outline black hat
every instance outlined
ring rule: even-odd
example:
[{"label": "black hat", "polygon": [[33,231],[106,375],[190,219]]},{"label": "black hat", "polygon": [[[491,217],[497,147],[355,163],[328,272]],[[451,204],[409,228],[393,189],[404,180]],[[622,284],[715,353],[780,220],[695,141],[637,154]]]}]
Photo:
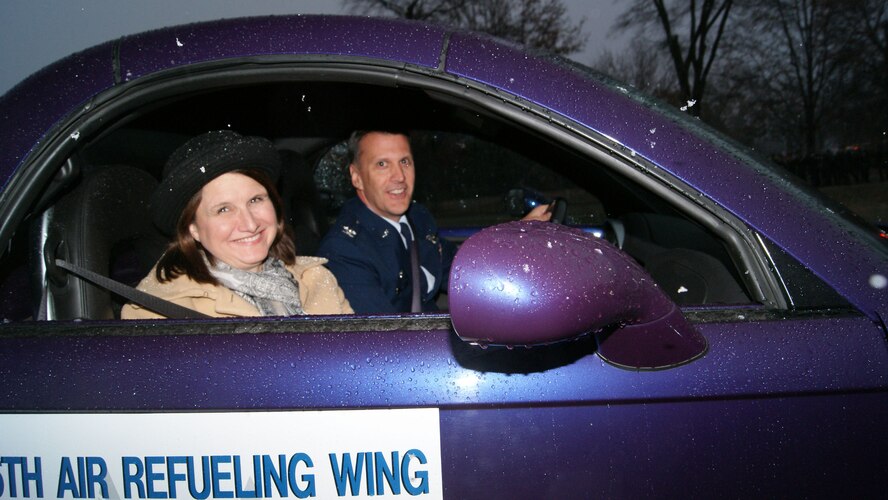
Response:
[{"label": "black hat", "polygon": [[220,175],[235,170],[258,170],[264,172],[274,182],[278,179],[281,162],[279,154],[269,139],[258,137],[247,137],[230,130],[212,131],[190,139],[172,153],[164,167],[162,181],[153,194],[150,203],[154,224],[167,235],[174,235],[179,217],[189,200],[205,185]]}]

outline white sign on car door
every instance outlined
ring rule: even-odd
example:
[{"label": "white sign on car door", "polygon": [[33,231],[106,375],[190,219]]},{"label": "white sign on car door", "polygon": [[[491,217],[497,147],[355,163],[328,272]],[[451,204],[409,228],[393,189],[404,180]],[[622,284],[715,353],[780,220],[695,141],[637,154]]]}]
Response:
[{"label": "white sign on car door", "polygon": [[425,498],[442,498],[439,413],[433,409],[188,413],[0,414],[0,498],[204,499],[209,498],[361,498],[375,496],[419,496]]}]

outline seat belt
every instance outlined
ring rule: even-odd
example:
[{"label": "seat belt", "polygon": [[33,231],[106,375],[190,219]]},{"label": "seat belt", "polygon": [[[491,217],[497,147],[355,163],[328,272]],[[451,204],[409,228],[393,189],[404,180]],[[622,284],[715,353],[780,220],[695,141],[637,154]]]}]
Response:
[{"label": "seat belt", "polygon": [[164,316],[170,319],[204,319],[212,317],[142,291],[111,279],[97,273],[60,259],[55,259],[56,266],[111,292]]}]

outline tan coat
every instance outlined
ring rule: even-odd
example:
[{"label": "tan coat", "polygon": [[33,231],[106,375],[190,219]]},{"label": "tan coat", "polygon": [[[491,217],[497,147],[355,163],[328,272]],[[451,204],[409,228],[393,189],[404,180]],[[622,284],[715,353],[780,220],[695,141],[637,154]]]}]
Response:
[{"label": "tan coat", "polygon": [[[164,283],[157,282],[153,268],[149,275],[141,281],[137,288],[140,290],[212,317],[260,316],[259,310],[226,287],[195,282],[184,275]],[[295,264],[287,267],[298,283],[301,303],[306,314],[351,314],[353,311],[332,273],[323,266],[327,261],[325,258],[297,256]],[[155,319],[164,317],[138,305],[130,303],[124,306],[120,314],[123,319]]]}]

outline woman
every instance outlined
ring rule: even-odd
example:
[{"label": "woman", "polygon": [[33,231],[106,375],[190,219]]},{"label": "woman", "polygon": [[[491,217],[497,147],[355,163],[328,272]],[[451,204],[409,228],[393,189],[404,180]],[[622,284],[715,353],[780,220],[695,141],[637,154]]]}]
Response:
[{"label": "woman", "polygon": [[[283,222],[280,198],[274,186],[280,171],[280,157],[269,140],[257,137],[245,137],[230,130],[207,132],[188,141],[173,153],[164,168],[163,180],[151,198],[151,210],[155,224],[174,239],[151,272],[138,286],[140,290],[208,315],[218,317],[245,316],[286,316],[306,314],[340,314],[353,312],[332,274],[323,265],[327,259],[296,256],[293,240]],[[159,314],[135,304],[126,304],[120,315],[125,319],[162,318]]]}]

